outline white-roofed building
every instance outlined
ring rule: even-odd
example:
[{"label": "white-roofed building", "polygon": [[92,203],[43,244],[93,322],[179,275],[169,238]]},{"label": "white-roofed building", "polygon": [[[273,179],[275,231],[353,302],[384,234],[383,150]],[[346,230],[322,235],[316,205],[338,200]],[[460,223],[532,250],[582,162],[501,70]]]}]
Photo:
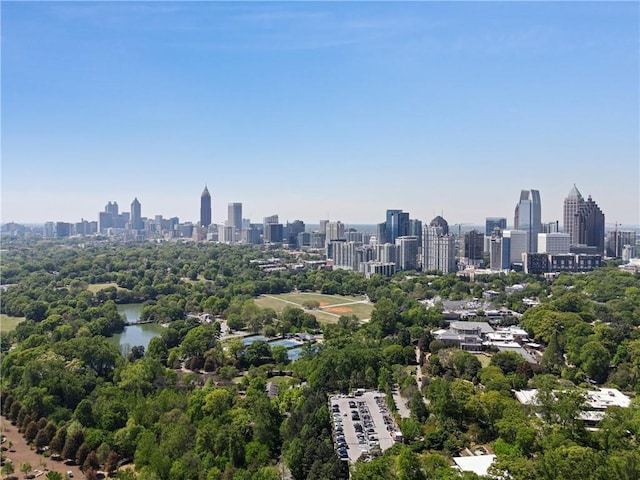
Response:
[{"label": "white-roofed building", "polygon": [[472,472],[480,476],[486,476],[490,467],[495,459],[496,455],[476,455],[472,456],[453,457],[453,460],[460,471],[467,472]]}]

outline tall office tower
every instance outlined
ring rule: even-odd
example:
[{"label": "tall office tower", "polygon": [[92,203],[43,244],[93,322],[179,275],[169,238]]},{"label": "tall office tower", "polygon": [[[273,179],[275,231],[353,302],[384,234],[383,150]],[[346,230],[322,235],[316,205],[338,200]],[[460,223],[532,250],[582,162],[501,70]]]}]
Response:
[{"label": "tall office tower", "polygon": [[300,220],[296,220],[291,223],[287,222],[285,230],[287,231],[286,236],[284,240],[291,245],[297,245],[298,235],[301,233],[305,232],[305,223]]},{"label": "tall office tower", "polygon": [[255,225],[250,224],[245,228],[243,228],[241,235],[241,241],[248,244],[260,244],[260,229]]},{"label": "tall office tower", "polygon": [[326,242],[326,232],[312,232],[310,238],[310,248],[315,249],[320,249],[325,248]]},{"label": "tall office tower", "polygon": [[397,269],[401,270],[418,270],[418,236],[402,236],[397,238],[395,243],[398,247]]},{"label": "tall office tower", "polygon": [[515,208],[514,219],[514,229],[527,232],[528,251],[533,252],[537,252],[537,236],[541,231],[541,205],[540,194],[538,190],[522,190],[519,201]]},{"label": "tall office tower", "polygon": [[504,230],[507,228],[507,219],[503,217],[486,217],[485,224],[485,234],[487,237],[491,237],[495,229]]},{"label": "tall office tower", "polygon": [[117,217],[119,214],[119,208],[117,202],[114,201],[113,203],[109,201],[107,205],[105,207],[105,212],[110,213],[113,217]]},{"label": "tall office tower", "polygon": [[381,245],[385,243],[387,243],[386,238],[387,238],[386,229],[386,222],[383,222],[376,225],[376,244]]},{"label": "tall office tower", "polygon": [[422,231],[423,225],[421,220],[415,219],[409,219],[409,231],[408,236],[416,236],[418,239],[418,245],[421,246],[422,244]]},{"label": "tall office tower", "polygon": [[610,257],[619,258],[621,257],[624,246],[627,245],[635,247],[637,241],[636,238],[637,236],[635,231],[620,231],[616,230],[607,232],[606,249],[606,255]]},{"label": "tall office tower", "polygon": [[263,218],[263,232],[266,232],[267,228],[267,225],[272,224],[278,224],[279,222],[279,218],[277,214],[273,214],[275,215],[268,216]]},{"label": "tall office tower", "polygon": [[144,227],[141,216],[141,205],[136,196],[131,204],[131,230],[142,230]]},{"label": "tall office tower", "polygon": [[448,235],[449,233],[449,228],[448,223],[444,218],[440,216],[436,216],[430,223],[429,226],[436,228],[439,235]]},{"label": "tall office tower", "polygon": [[575,228],[575,217],[584,202],[585,201],[574,183],[573,187],[565,199],[563,207],[563,233],[569,234],[571,246],[579,243],[577,231]]},{"label": "tall office tower", "polygon": [[118,226],[118,219],[119,215],[118,206],[117,202],[113,202],[109,201],[105,208],[103,212],[99,212],[98,224],[100,233],[106,233],[106,229]]},{"label": "tall office tower", "polygon": [[363,232],[359,232],[356,230],[352,228],[350,228],[345,234],[347,241],[354,242],[352,241],[364,243],[363,242]]},{"label": "tall office tower", "polygon": [[575,215],[575,220],[574,227],[577,232],[577,244],[582,245],[593,246],[597,248],[597,252],[603,255],[604,251],[605,221],[605,216],[596,203],[592,199],[590,195],[585,203],[582,204]]},{"label": "tall office tower", "polygon": [[114,227],[114,221],[112,215],[108,212],[104,212],[99,212],[98,224],[99,232],[104,234],[108,228]]},{"label": "tall office tower", "polygon": [[359,271],[359,264],[357,252],[357,249],[362,247],[361,242],[331,241],[332,251],[332,258],[334,262],[334,268],[356,271]]},{"label": "tall office tower", "polygon": [[55,236],[55,223],[50,221],[44,224],[43,236],[49,238],[51,238]]},{"label": "tall office tower", "polygon": [[265,225],[264,234],[264,239],[265,243],[283,243],[283,231],[284,229],[282,224],[278,223],[269,223]]},{"label": "tall office tower", "polygon": [[398,267],[398,257],[399,247],[395,244],[386,243],[381,245],[379,243],[376,247],[376,261],[384,263],[393,263]]},{"label": "tall office tower", "polygon": [[[502,235],[503,239],[510,239],[509,248],[510,255],[509,256],[510,264],[519,263],[523,262],[522,254],[530,251],[530,248],[528,244],[529,238],[529,232],[521,230],[503,230]],[[536,246],[537,244],[537,234],[536,236]]]},{"label": "tall office tower", "polygon": [[233,228],[227,225],[221,224],[218,227],[218,242],[223,243],[229,244],[234,243],[235,237],[235,233]]},{"label": "tall office tower", "polygon": [[333,222],[328,222],[326,226],[326,241],[327,243],[333,240],[342,240],[346,239],[345,234],[345,228],[344,224],[340,221]]},{"label": "tall office tower", "polygon": [[329,222],[329,220],[319,220],[319,227],[318,232],[323,233],[321,234],[326,234],[327,228],[327,226]]},{"label": "tall office tower", "polygon": [[483,262],[484,242],[485,235],[482,233],[474,229],[463,233],[461,240],[459,257],[461,262],[466,265],[481,266]]},{"label": "tall office tower", "polygon": [[570,253],[570,238],[569,234],[565,233],[553,232],[555,233],[542,233],[538,234],[538,253],[561,254],[566,254]]},{"label": "tall office tower", "polygon": [[310,247],[311,243],[311,233],[309,232],[300,232],[302,233],[298,233],[296,241],[296,248],[298,249],[302,249],[306,247]]},{"label": "tall office tower", "polygon": [[71,232],[71,224],[66,222],[56,222],[55,227],[55,236],[58,238],[62,238],[69,237]]},{"label": "tall office tower", "polygon": [[239,232],[242,228],[242,203],[228,203],[228,215],[227,226],[228,226],[234,229],[234,232]]},{"label": "tall office tower", "polygon": [[395,239],[400,236],[409,236],[409,213],[401,210],[386,210],[386,226],[385,230],[387,243],[395,243]]},{"label": "tall office tower", "polygon": [[203,227],[208,227],[211,223],[211,196],[206,185],[201,195],[200,214],[200,225]]},{"label": "tall office tower", "polygon": [[455,256],[456,252],[455,243],[455,236],[448,233],[448,223],[442,217],[438,216],[431,221],[429,225],[423,227],[423,234],[422,267],[423,271],[434,270],[438,270],[444,273],[456,272],[456,267]]},{"label": "tall office tower", "polygon": [[491,238],[490,245],[490,266],[491,270],[504,270],[510,268],[510,243],[511,239],[508,237],[502,237],[504,230],[496,230]]},{"label": "tall office tower", "polygon": [[364,272],[364,264],[375,260],[376,252],[374,247],[365,244],[361,246],[356,249],[356,261],[357,271]]}]

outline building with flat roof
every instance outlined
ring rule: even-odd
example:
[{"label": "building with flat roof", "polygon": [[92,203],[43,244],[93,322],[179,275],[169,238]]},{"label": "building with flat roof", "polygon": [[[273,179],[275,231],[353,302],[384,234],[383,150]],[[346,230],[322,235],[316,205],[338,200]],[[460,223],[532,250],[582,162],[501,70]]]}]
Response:
[{"label": "building with flat roof", "polygon": [[570,252],[570,235],[566,233],[540,233],[538,236],[538,253],[567,254]]},{"label": "building with flat roof", "polygon": [[489,474],[489,470],[497,455],[489,454],[487,455],[477,455],[453,457],[453,460],[457,469],[463,472],[472,472],[479,476],[486,476]]},{"label": "building with flat roof", "polygon": [[510,267],[514,264],[523,262],[522,254],[527,253],[530,249],[528,242],[530,237],[527,231],[520,230],[504,230],[502,233],[504,238],[510,238],[509,249],[509,255]]}]

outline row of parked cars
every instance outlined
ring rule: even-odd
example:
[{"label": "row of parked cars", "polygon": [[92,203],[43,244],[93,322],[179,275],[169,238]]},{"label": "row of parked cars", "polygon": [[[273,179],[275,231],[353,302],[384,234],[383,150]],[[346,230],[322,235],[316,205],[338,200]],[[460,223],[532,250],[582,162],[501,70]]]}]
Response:
[{"label": "row of parked cars", "polygon": [[[349,407],[355,410],[352,410],[352,419],[355,415],[356,420],[361,420],[361,423],[354,423],[354,428],[356,431],[356,438],[358,439],[358,443],[363,446],[374,447],[380,445],[376,434],[375,425],[368,407],[364,401],[349,401]],[[363,448],[363,453],[368,453],[369,450]]]},{"label": "row of parked cars", "polygon": [[339,405],[333,403],[332,407],[334,428],[334,438],[337,450],[338,456],[342,459],[348,459],[348,454],[347,449],[349,448],[344,435],[344,428],[342,418],[340,411]]}]

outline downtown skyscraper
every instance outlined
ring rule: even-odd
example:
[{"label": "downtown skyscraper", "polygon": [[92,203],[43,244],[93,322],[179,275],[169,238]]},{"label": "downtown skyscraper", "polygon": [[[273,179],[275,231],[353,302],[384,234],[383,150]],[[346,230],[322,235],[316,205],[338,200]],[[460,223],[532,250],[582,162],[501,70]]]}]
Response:
[{"label": "downtown skyscraper", "polygon": [[537,252],[537,234],[542,232],[541,225],[541,207],[540,192],[537,190],[522,190],[519,201],[515,208],[514,217],[514,229],[527,232],[527,243],[529,252]]},{"label": "downtown skyscraper", "polygon": [[201,195],[200,210],[200,225],[203,227],[208,227],[211,223],[211,196],[208,189],[206,185]]},{"label": "downtown skyscraper", "polygon": [[131,204],[131,212],[130,216],[131,228],[133,230],[142,230],[144,227],[142,220],[141,213],[141,205],[136,196]]},{"label": "downtown skyscraper", "polygon": [[573,187],[565,199],[563,206],[563,232],[569,235],[570,244],[574,245],[579,243],[578,238],[578,232],[575,227],[575,217],[578,212],[584,203],[584,199],[574,183]]},{"label": "downtown skyscraper", "polygon": [[596,247],[597,253],[604,255],[605,237],[605,218],[604,214],[599,207],[596,202],[594,202],[590,196],[580,207],[574,218],[575,219],[574,228],[577,232],[577,244]]}]

